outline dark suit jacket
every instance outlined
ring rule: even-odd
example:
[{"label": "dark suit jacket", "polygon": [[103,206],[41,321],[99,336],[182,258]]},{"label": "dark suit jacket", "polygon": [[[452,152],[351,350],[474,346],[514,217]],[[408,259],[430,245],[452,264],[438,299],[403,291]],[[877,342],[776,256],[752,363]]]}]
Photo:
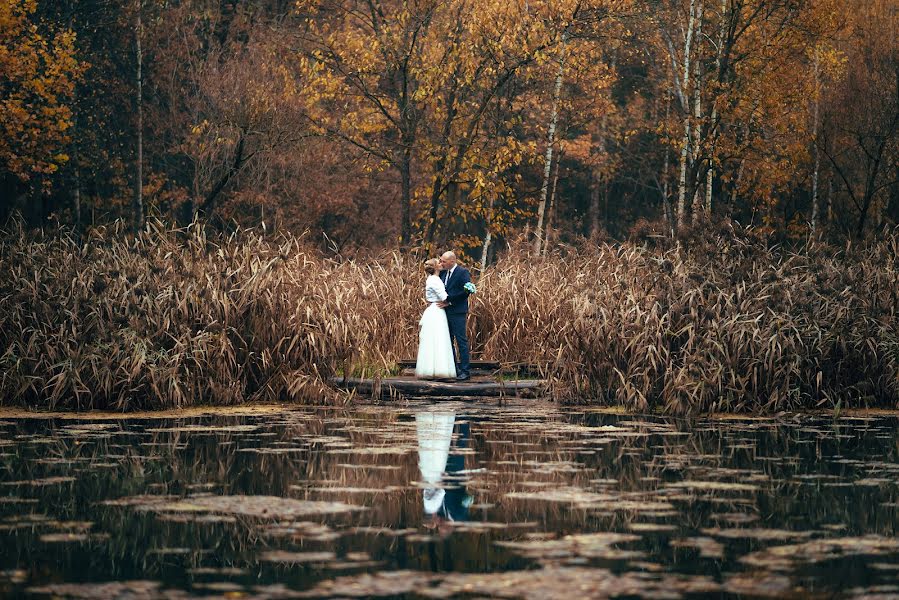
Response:
[{"label": "dark suit jacket", "polygon": [[446,287],[448,305],[445,309],[447,315],[458,314],[465,314],[468,312],[469,304],[468,300],[469,292],[463,288],[465,284],[471,281],[471,277],[469,271],[460,265],[457,264],[448,285],[446,285],[446,279],[449,271],[442,271],[440,276]]}]

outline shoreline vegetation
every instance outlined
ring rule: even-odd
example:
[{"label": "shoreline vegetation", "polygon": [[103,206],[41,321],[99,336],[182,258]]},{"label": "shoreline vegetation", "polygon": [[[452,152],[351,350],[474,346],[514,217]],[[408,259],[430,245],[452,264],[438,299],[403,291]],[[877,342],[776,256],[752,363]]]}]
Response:
[{"label": "shoreline vegetation", "polygon": [[[152,221],[138,237],[127,237],[116,227],[94,229],[81,242],[61,231],[30,231],[15,225],[0,234],[0,348],[0,395],[3,405],[54,411],[134,411],[289,402],[339,404],[352,399],[326,383],[338,373],[376,376],[393,371],[397,361],[414,355],[423,281],[418,258],[389,254],[363,262],[325,258],[299,238],[266,239],[247,231],[221,237],[197,226],[177,230]],[[671,414],[750,413],[896,407],[899,402],[899,230],[867,246],[837,248],[814,244],[795,252],[768,246],[749,231],[727,224],[703,232],[705,239],[664,248],[659,240],[582,246],[532,261],[514,250],[481,275],[468,323],[473,353],[479,360],[539,364],[553,400]]]}]

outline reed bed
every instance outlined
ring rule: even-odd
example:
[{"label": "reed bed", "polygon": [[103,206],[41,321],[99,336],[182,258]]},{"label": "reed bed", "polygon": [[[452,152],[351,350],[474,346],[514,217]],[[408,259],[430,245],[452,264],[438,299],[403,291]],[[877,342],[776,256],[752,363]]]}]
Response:
[{"label": "reed bed", "polygon": [[[100,229],[81,242],[61,233],[27,232],[15,227],[0,234],[0,397],[2,401],[51,409],[164,409],[200,404],[227,405],[253,401],[344,402],[349,399],[330,385],[332,378],[350,374],[379,378],[393,371],[399,358],[415,357],[424,278],[417,259],[391,254],[363,261],[326,259],[298,239],[268,240],[247,232],[226,237],[209,235],[200,227],[172,231],[156,223],[135,239]],[[678,414],[715,411],[754,412],[858,406],[896,406],[899,395],[899,261],[899,232],[858,251],[814,246],[797,253],[773,250],[747,236],[725,230],[692,249],[655,249],[633,244],[593,246],[537,260],[504,259],[479,277],[468,325],[475,357],[507,363],[536,363],[550,383],[550,394],[559,401],[609,403],[640,411],[653,410]]]}]

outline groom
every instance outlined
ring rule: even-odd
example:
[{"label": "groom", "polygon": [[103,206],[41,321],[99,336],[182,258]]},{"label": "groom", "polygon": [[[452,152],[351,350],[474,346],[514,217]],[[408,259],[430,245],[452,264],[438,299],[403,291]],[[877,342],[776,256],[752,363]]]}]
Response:
[{"label": "groom", "polygon": [[445,286],[447,294],[447,300],[439,305],[445,309],[452,345],[453,340],[458,347],[458,352],[454,351],[454,355],[457,359],[457,380],[464,381],[470,379],[469,368],[469,350],[466,332],[466,322],[468,310],[468,299],[469,293],[463,286],[472,280],[469,271],[457,263],[457,257],[451,250],[441,255],[440,262],[442,271],[440,276]]}]

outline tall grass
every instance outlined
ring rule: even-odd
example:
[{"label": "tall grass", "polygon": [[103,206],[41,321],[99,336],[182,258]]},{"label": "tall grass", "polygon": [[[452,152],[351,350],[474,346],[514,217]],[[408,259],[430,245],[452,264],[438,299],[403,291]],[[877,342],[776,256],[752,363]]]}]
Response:
[{"label": "tall grass", "polygon": [[[0,236],[0,400],[50,408],[108,408],[120,410],[280,400],[339,402],[347,399],[327,384],[335,374],[384,375],[400,358],[415,357],[424,278],[418,260],[393,254],[366,261],[325,259],[297,238],[273,242],[245,232],[228,237],[209,237],[202,228],[172,231],[152,223],[146,232],[130,240],[117,231],[98,231],[80,243],[61,233],[35,233],[12,228]],[[504,259],[480,277],[468,324],[475,356],[507,363],[526,362],[539,364],[554,399],[569,401],[615,403],[634,409],[684,413],[706,411],[766,411],[860,405],[895,406],[899,399],[898,232],[864,249],[845,252],[817,246],[794,254],[773,250],[743,235],[719,231],[701,248],[652,249],[633,244],[596,246],[532,261]]]}]

